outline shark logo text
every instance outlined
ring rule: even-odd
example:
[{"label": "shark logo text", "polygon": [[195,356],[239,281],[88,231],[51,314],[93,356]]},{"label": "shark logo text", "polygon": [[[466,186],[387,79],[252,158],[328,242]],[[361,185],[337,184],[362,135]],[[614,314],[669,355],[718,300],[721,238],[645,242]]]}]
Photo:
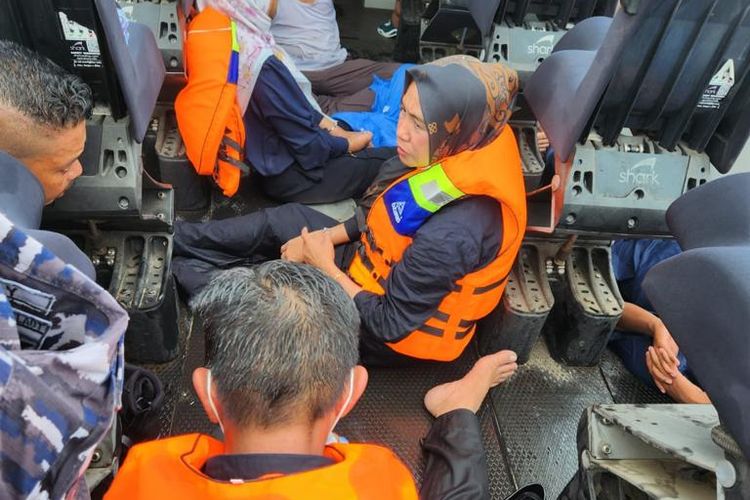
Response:
[{"label": "shark logo text", "polygon": [[619,182],[625,184],[644,186],[660,186],[659,175],[655,170],[656,158],[653,157],[639,162],[625,170],[619,173]]},{"label": "shark logo text", "polygon": [[527,53],[531,55],[541,56],[545,57],[549,55],[553,49],[554,41],[554,35],[550,34],[542,37],[538,39],[534,44],[528,45],[527,49]]}]

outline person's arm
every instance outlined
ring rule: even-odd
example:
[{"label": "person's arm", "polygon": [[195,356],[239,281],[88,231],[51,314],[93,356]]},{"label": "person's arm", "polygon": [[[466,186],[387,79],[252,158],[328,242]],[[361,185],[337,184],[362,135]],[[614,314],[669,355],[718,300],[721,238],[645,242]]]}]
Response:
[{"label": "person's arm", "polygon": [[268,124],[284,142],[294,159],[305,169],[309,169],[321,166],[330,159],[344,155],[349,149],[349,144],[346,139],[334,136],[319,127],[320,122],[326,123],[322,114],[311,107],[299,87],[281,61],[271,56],[264,64],[252,94],[250,105],[257,116]]},{"label": "person's arm", "polygon": [[666,354],[663,349],[658,349],[650,348],[646,354],[646,365],[653,378],[655,383],[661,392],[668,395],[674,400],[680,403],[693,404],[710,404],[711,402],[706,392],[687,378],[686,376],[678,371],[677,374],[668,385],[662,382],[665,376],[658,364],[660,355],[662,358]]},{"label": "person's arm", "polygon": [[665,392],[664,385],[671,385],[679,373],[679,360],[677,356],[679,348],[661,319],[645,309],[633,303],[625,302],[622,315],[617,325],[617,329],[644,334],[652,338],[652,350],[657,354],[654,360],[654,365],[657,370],[650,370],[655,382],[661,391]]},{"label": "person's arm", "polygon": [[[412,243],[405,251],[400,261],[393,266],[384,286],[385,294],[381,295],[365,291],[335,265],[332,241],[323,234],[303,233],[304,249],[303,261],[319,268],[340,284],[354,300],[368,334],[372,335],[380,342],[391,342],[399,340],[418,328],[434,313],[444,297],[455,289],[458,280],[477,269],[487,264],[497,255],[502,239],[502,212],[496,201],[485,197],[470,197],[445,207],[436,215],[427,220],[414,236]],[[475,224],[467,225],[465,220],[472,220]]]}]

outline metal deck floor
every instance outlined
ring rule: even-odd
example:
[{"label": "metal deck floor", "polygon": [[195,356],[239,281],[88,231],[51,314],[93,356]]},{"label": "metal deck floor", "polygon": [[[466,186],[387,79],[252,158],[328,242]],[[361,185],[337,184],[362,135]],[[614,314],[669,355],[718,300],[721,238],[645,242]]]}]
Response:
[{"label": "metal deck floor", "polygon": [[[599,367],[581,368],[563,366],[550,358],[545,343],[541,341],[535,347],[529,360],[511,380],[493,390],[480,412],[480,416],[490,475],[492,498],[502,499],[524,484],[535,482],[543,484],[549,498],[555,498],[575,471],[577,464],[575,436],[578,420],[584,408],[595,403],[660,403],[668,400],[633,378],[609,350]],[[432,419],[421,404],[425,392],[434,385],[460,378],[478,358],[473,344],[457,362],[414,367],[370,369],[370,382],[360,403],[338,426],[337,431],[354,442],[373,442],[391,447],[412,470],[418,482],[424,465],[419,441],[427,432]],[[180,323],[181,356],[169,363],[148,366],[159,375],[165,384],[166,398],[160,419],[162,436],[201,431],[218,436],[218,428],[208,421],[192,389],[191,372],[203,362],[204,348],[203,335],[184,306]]]}]

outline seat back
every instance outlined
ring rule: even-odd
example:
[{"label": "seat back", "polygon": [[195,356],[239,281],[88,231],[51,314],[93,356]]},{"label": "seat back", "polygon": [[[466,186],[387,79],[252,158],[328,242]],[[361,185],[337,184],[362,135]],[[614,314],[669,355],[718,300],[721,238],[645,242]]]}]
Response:
[{"label": "seat back", "polygon": [[[750,173],[723,178],[691,191],[670,206],[670,224],[685,252],[656,265],[647,275],[643,285],[648,297],[687,357],[692,371],[715,406],[721,419],[741,448],[746,458],[750,458],[750,355],[750,234],[750,207],[746,190],[750,182]],[[713,217],[692,218],[692,232],[686,231],[689,218],[705,210],[720,217],[718,225]],[[735,185],[743,185],[744,193],[733,189]],[[730,193],[727,197],[719,197],[722,192]]]},{"label": "seat back", "polygon": [[545,58],[553,52],[554,48],[573,24],[578,24],[592,17],[614,15],[616,0],[508,0],[485,3],[475,0],[470,5],[478,25],[484,30],[488,21],[486,17],[493,5],[496,9],[487,48],[488,60],[505,62],[518,72],[522,83],[528,78]]},{"label": "seat back", "polygon": [[[558,157],[566,159],[570,156],[578,139],[588,132],[592,118],[595,114],[601,97],[613,78],[618,61],[637,28],[648,17],[649,9],[641,8],[634,16],[621,10],[613,19],[579,24],[569,31],[559,43],[564,44],[565,50],[557,50],[544,60],[528,81],[523,91],[532,110],[544,129]],[[598,47],[593,48],[593,41],[600,41]],[[600,36],[606,27],[606,36]],[[642,6],[647,7],[650,3],[646,1]]]},{"label": "seat back", "polygon": [[697,248],[717,246],[750,246],[750,193],[750,173],[741,173],[718,179],[686,193],[671,204],[666,214],[667,223],[671,231],[676,237],[684,250]]},{"label": "seat back", "polygon": [[[714,166],[722,173],[728,172],[750,134],[750,115],[741,111],[750,103],[749,53],[750,49],[750,0],[642,0],[636,7],[618,12],[598,47],[590,42],[599,38],[603,25],[581,24],[572,29],[560,42],[561,46],[541,65],[526,87],[527,100],[549,136],[555,150],[561,158],[568,158],[577,140],[584,140],[593,127],[602,137],[604,146],[614,145],[624,127],[646,134],[663,148],[672,152],[680,141],[699,153],[706,152]],[[549,89],[553,81],[561,89]]]},{"label": "seat back", "polygon": [[129,115],[131,135],[139,142],[143,139],[164,77],[164,66],[152,33],[141,24],[124,22],[114,0],[78,0],[73,2],[58,0],[9,0],[0,4],[0,18],[8,21],[0,26],[0,37],[17,41],[46,56],[67,70],[80,76],[92,87],[96,104],[108,108],[113,118],[117,120]]},{"label": "seat back", "polygon": [[[171,222],[171,194],[166,186],[155,186],[143,173],[140,145],[149,126],[165,73],[164,63],[152,32],[141,24],[129,21],[114,0],[7,0],[0,4],[0,37],[15,40],[46,56],[70,72],[78,75],[92,87],[95,103],[93,116],[87,123],[87,143],[82,157],[83,173],[66,195],[45,210],[45,220],[66,224],[83,219],[107,219],[129,217]],[[150,192],[144,195],[144,177]]]},{"label": "seat back", "polygon": [[666,149],[673,150],[680,139],[697,152],[704,152],[711,141],[713,145],[707,154],[720,172],[728,171],[744,144],[744,140],[728,141],[727,131],[746,137],[750,131],[750,115],[733,112],[723,126],[724,132],[717,130],[731,109],[741,109],[748,104],[750,80],[747,76],[750,66],[750,3],[746,0],[670,0],[654,2],[650,7],[650,14],[638,28],[628,42],[602,101],[595,125],[605,144],[613,144],[624,127],[646,133]]},{"label": "seat back", "polygon": [[510,21],[520,26],[529,15],[535,16],[540,21],[553,21],[558,28],[565,29],[570,22],[575,24],[587,18],[595,16],[613,16],[618,0],[505,0],[497,10],[495,18],[498,22],[503,20]]}]

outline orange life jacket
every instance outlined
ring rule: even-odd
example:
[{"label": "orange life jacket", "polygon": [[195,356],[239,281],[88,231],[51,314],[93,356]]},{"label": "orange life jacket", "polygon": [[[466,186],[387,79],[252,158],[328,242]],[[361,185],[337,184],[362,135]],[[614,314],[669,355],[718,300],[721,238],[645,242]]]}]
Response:
[{"label": "orange life jacket", "polygon": [[389,202],[389,191],[404,188],[408,183],[409,195],[425,216],[431,216],[443,206],[463,196],[482,195],[491,197],[500,202],[502,209],[503,240],[496,258],[486,266],[465,276],[456,282],[455,290],[444,297],[435,313],[419,328],[398,341],[386,344],[394,351],[412,357],[431,360],[448,361],[456,359],[463,351],[474,334],[476,321],[490,313],[500,301],[509,274],[521,245],[526,225],[526,204],[521,162],[514,135],[510,127],[506,125],[499,137],[490,144],[478,150],[462,152],[425,169],[418,169],[403,176],[386,189],[374,203],[367,218],[367,229],[361,238],[361,245],[348,270],[349,276],[365,290],[384,295],[384,284],[393,266],[400,261],[404,252],[411,244],[413,238],[397,226],[407,224],[403,201]]},{"label": "orange life jacket", "polygon": [[244,161],[245,129],[242,114],[236,98],[236,93],[239,67],[239,46],[234,22],[227,16],[211,8],[205,8],[190,21],[187,28],[184,50],[187,85],[179,93],[175,101],[175,113],[188,158],[200,175],[211,175],[226,196],[231,196],[236,193],[242,175],[250,172]]},{"label": "orange life jacket", "polygon": [[223,444],[214,438],[199,434],[189,434],[140,444],[132,448],[105,497],[106,500],[131,500],[145,498],[185,500],[196,499],[373,499],[416,500],[418,497],[412,476],[404,464],[388,449],[370,444],[337,444],[326,446],[324,454],[337,463],[304,472],[286,475],[271,474],[258,479],[240,483],[214,480],[200,472],[207,460],[224,452]]}]

